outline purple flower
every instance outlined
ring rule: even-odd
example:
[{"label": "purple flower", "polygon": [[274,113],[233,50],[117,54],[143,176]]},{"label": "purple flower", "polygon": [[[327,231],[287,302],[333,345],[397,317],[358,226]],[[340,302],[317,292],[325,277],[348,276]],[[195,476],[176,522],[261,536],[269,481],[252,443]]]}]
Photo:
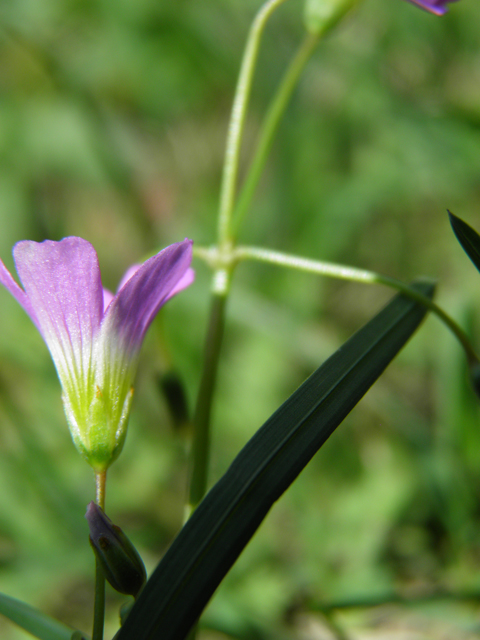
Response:
[{"label": "purple flower", "polygon": [[424,9],[425,10],[437,15],[442,15],[447,12],[447,3],[456,1],[458,0],[409,0],[414,4]]},{"label": "purple flower", "polygon": [[193,282],[194,274],[190,266],[192,255],[192,242],[187,240],[169,246],[127,275],[115,296],[103,289],[97,255],[92,245],[82,238],[68,237],[59,242],[47,241],[41,243],[23,241],[16,244],[13,251],[17,271],[24,288],[19,287],[0,259],[0,281],[23,307],[36,325],[50,350],[62,387],[65,413],[75,445],[96,472],[105,470],[120,453],[124,442],[133,392],[132,384],[137,365],[139,351],[146,332],[155,315],[167,300]]}]

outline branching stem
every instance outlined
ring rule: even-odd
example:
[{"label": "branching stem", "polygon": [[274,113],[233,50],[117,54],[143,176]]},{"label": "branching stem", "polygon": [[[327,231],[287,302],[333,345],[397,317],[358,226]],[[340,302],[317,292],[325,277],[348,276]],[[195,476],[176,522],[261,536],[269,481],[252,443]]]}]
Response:
[{"label": "branching stem", "polygon": [[373,284],[380,284],[397,290],[422,304],[438,317],[456,337],[465,351],[469,365],[478,364],[480,361],[468,337],[461,327],[440,307],[435,303],[399,280],[370,271],[333,263],[313,260],[297,256],[262,248],[245,246],[236,248],[234,252],[236,261],[250,259],[265,262],[334,278]]}]

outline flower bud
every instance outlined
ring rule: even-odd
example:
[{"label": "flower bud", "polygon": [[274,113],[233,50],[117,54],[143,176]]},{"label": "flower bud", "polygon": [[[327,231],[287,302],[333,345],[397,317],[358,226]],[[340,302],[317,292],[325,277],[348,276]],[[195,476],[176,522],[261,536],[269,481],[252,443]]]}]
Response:
[{"label": "flower bud", "polygon": [[102,568],[106,579],[114,589],[123,594],[130,595],[137,597],[146,580],[146,573],[144,565],[137,551],[122,530],[111,521],[97,504],[90,502],[85,516],[88,522],[90,531],[89,540],[96,557]]}]

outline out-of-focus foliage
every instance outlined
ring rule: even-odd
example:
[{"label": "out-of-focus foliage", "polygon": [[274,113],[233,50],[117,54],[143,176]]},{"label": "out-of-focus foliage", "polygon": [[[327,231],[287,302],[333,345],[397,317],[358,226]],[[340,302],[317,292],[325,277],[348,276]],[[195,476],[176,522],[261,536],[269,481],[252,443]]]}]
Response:
[{"label": "out-of-focus foliage", "polygon": [[[96,246],[107,286],[113,289],[128,264],[185,235],[199,244],[212,243],[225,138],[241,52],[258,0],[136,0],[3,0],[0,13],[0,255],[11,269],[10,249],[17,240],[82,235]],[[420,274],[439,277],[438,301],[479,339],[480,279],[449,229],[446,207],[480,229],[480,5],[472,0],[458,1],[444,18],[436,18],[401,0],[368,0],[322,44],[309,64],[280,129],[266,173],[242,235],[242,241],[380,271],[407,281]],[[457,344],[435,318],[431,319],[281,500],[216,595],[205,617],[205,625],[241,638],[317,638],[322,617],[296,609],[306,594],[321,605],[339,601],[432,593],[439,590],[480,590],[480,417],[476,400],[467,386],[464,360]],[[0,291],[0,589],[88,631],[92,605],[93,565],[84,512],[93,495],[93,479],[69,439],[53,364],[33,325],[5,291]],[[214,421],[212,479],[217,478],[257,427],[315,367],[382,305],[389,292],[245,263],[239,268],[232,290]],[[150,332],[142,359],[126,448],[110,472],[106,510],[138,546],[150,571],[180,527],[186,486],[185,433],[175,431],[160,391],[160,377],[173,368],[184,378],[189,404],[193,405],[199,377],[209,285],[207,268],[197,263],[197,284],[168,305]],[[385,638],[401,629],[407,638],[480,638],[475,608],[452,601],[419,606],[347,612],[335,617],[353,636]],[[302,2],[290,0],[272,18],[262,47],[242,156],[245,168],[270,98],[302,37]],[[15,640],[26,636],[0,619],[0,637]],[[115,629],[119,600],[109,591],[109,630]],[[205,629],[204,638],[225,637]]]}]

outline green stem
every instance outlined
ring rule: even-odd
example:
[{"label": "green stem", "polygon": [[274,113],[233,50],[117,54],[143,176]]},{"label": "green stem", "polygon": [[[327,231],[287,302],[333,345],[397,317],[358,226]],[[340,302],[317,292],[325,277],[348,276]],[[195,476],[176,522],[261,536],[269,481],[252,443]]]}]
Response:
[{"label": "green stem", "polygon": [[387,594],[383,596],[375,596],[335,602],[329,603],[324,603],[310,600],[304,604],[304,610],[309,611],[318,611],[323,613],[342,610],[372,608],[379,607],[384,605],[399,604],[409,606],[414,606],[437,602],[448,601],[462,603],[478,603],[480,597],[480,593],[477,589],[470,591],[440,591],[431,593],[421,594],[409,597],[396,594]]},{"label": "green stem", "polygon": [[234,99],[227,138],[221,190],[217,234],[218,244],[214,252],[216,259],[214,267],[212,303],[208,331],[206,340],[204,364],[193,422],[192,467],[189,495],[189,509],[194,509],[206,493],[210,442],[209,429],[212,404],[225,319],[225,306],[233,266],[231,261],[233,241],[231,230],[232,215],[235,201],[241,143],[246,115],[261,38],[267,22],[272,12],[287,0],[268,0],[257,13],[250,29],[243,57]]},{"label": "green stem", "polygon": [[194,428],[192,448],[192,470],[190,484],[189,507],[191,511],[196,507],[203,497],[207,488],[210,441],[209,429],[211,410],[217,375],[219,358],[225,320],[226,295],[214,292],[212,297],[209,324],[205,348],[204,365],[193,422]]},{"label": "green stem", "polygon": [[290,98],[308,61],[314,52],[320,39],[319,35],[308,34],[304,39],[286,71],[264,119],[261,129],[259,140],[244,183],[240,193],[234,213],[234,230],[236,236],[249,208],[262,173],[275,135]]},{"label": "green stem", "polygon": [[254,19],[249,33],[238,80],[232,110],[227,139],[221,191],[218,224],[218,238],[221,245],[225,246],[231,243],[231,219],[234,205],[239,163],[240,149],[245,119],[260,42],[267,20],[276,8],[280,6],[286,0],[269,0],[261,8]]},{"label": "green stem", "polygon": [[[103,571],[97,559],[95,560],[95,579],[94,612],[92,640],[103,640],[105,612],[105,579]],[[105,505],[106,471],[95,473],[96,491],[96,502],[104,511]]]},{"label": "green stem", "polygon": [[105,580],[103,571],[97,559],[95,562],[95,593],[94,616],[92,638],[92,640],[103,640],[104,621],[105,609]]},{"label": "green stem", "polygon": [[95,472],[96,497],[96,502],[101,509],[105,511],[105,502],[106,480],[106,470],[99,472]]},{"label": "green stem", "polygon": [[455,321],[442,309],[432,301],[399,280],[370,271],[333,263],[313,260],[256,247],[245,247],[236,247],[235,252],[236,260],[252,259],[278,265],[335,278],[372,284],[381,284],[397,290],[424,305],[440,319],[456,337],[464,349],[470,366],[479,363],[479,359],[473,348],[467,335]]}]

